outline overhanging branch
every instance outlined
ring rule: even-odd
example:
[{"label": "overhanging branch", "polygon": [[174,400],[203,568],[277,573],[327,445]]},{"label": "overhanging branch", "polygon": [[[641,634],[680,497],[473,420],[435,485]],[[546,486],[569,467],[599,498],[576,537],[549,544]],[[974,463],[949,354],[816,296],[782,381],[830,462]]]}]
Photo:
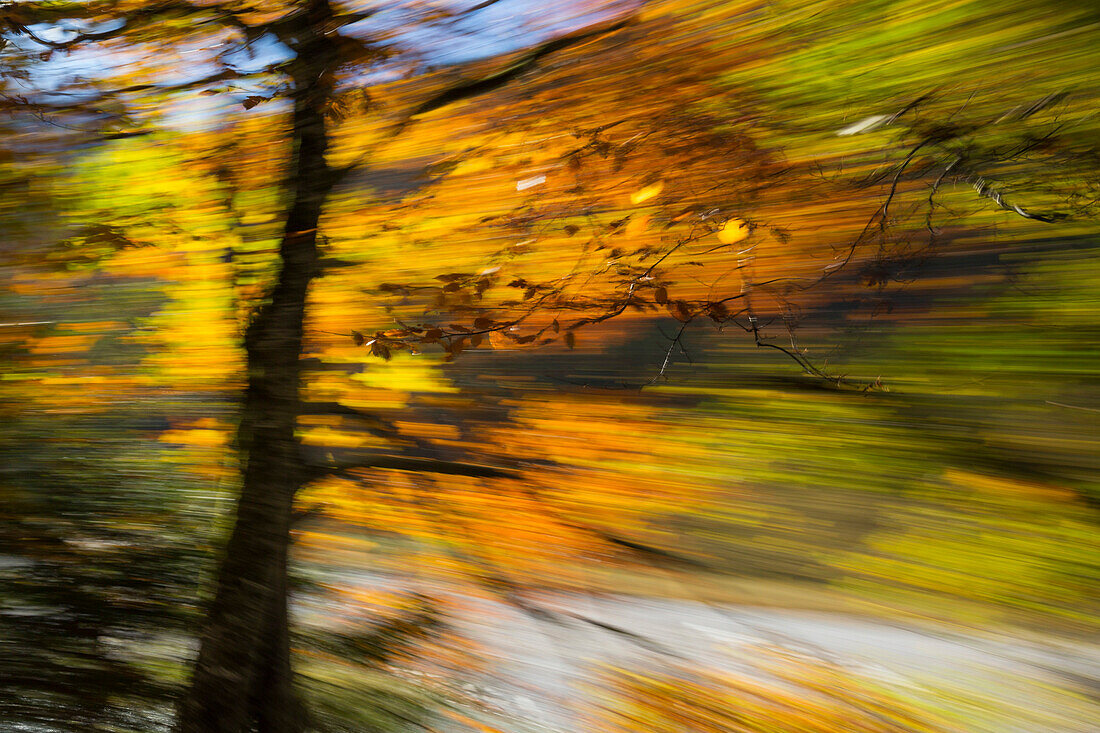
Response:
[{"label": "overhanging branch", "polygon": [[64,41],[53,41],[43,38],[28,28],[35,25],[55,25],[64,21],[85,20],[97,21],[103,12],[111,8],[99,3],[58,3],[24,2],[10,3],[0,9],[0,23],[15,33],[25,36],[41,46],[57,50],[68,50],[83,44],[100,42],[123,36],[143,27],[152,25],[167,17],[206,16],[224,25],[247,30],[251,29],[239,16],[241,11],[224,3],[194,3],[187,0],[162,0],[120,13],[109,19],[122,22],[122,26],[105,30],[81,33]]},{"label": "overhanging branch", "polygon": [[608,23],[591,26],[569,34],[553,39],[533,48],[507,67],[480,79],[465,81],[442,91],[418,105],[399,126],[399,130],[407,125],[415,118],[457,102],[494,91],[503,87],[537,65],[539,61],[547,56],[596,37],[622,29],[633,21],[634,15]]},{"label": "overhanging branch", "polygon": [[[556,38],[539,45],[520,56],[516,61],[506,67],[480,79],[462,81],[439,92],[418,105],[393,127],[388,140],[400,134],[418,117],[457,102],[492,92],[502,88],[525,73],[535,68],[540,60],[552,54],[600,36],[619,30],[634,22],[635,14],[614,21],[587,27],[578,31]],[[334,180],[338,182],[368,161],[376,148],[371,148],[351,163],[334,171]],[[469,12],[490,6],[493,2],[483,2]]]},{"label": "overhanging branch", "polygon": [[330,451],[326,454],[330,460],[326,463],[311,465],[307,470],[307,481],[314,481],[328,476],[361,478],[352,471],[372,470],[393,470],[482,478],[520,478],[520,473],[505,468],[440,459],[415,456],[389,455],[357,451],[338,452]]}]

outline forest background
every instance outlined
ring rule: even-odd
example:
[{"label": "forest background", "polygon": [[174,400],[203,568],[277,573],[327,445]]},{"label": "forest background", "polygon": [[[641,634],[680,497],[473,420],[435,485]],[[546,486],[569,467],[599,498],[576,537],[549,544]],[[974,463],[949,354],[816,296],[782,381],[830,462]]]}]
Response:
[{"label": "forest background", "polygon": [[[317,229],[323,274],[308,287],[298,439],[319,473],[296,497],[297,592],[351,612],[345,626],[299,624],[292,643],[317,727],[402,725],[476,710],[392,672],[426,665],[458,681],[474,656],[445,627],[449,587],[530,607],[543,590],[623,592],[1010,626],[1083,639],[1097,630],[1097,444],[1097,61],[1100,21],[1090,3],[791,2],[573,3],[550,15],[509,1],[465,7],[406,5],[349,24],[371,38],[369,67],[337,78],[325,115],[333,167],[353,166],[329,196]],[[209,597],[240,487],[238,426],[246,377],[243,336],[279,271],[293,131],[285,85],[274,72],[194,81],[213,57],[209,46],[162,43],[198,21],[172,9],[149,35],[73,50],[32,12],[70,13],[66,3],[11,4],[2,9],[10,33],[3,54],[2,222],[0,496],[2,717],[46,730],[148,730],[167,725]],[[332,579],[341,556],[372,571],[416,575],[418,588],[365,592]],[[261,38],[228,64],[265,69],[282,63],[280,47]],[[162,7],[152,3],[105,3],[106,13]],[[286,8],[249,5],[264,23]]]}]

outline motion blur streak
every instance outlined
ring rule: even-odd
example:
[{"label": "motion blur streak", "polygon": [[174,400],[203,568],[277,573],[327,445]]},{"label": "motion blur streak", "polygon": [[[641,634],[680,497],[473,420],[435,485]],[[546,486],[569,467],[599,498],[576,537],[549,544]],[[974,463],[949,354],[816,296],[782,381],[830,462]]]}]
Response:
[{"label": "motion blur streak", "polygon": [[0,733],[688,732],[1091,733],[1100,717],[1100,237],[1100,13],[1086,0],[689,0],[532,2],[528,0],[105,0],[3,1],[0,10]]}]

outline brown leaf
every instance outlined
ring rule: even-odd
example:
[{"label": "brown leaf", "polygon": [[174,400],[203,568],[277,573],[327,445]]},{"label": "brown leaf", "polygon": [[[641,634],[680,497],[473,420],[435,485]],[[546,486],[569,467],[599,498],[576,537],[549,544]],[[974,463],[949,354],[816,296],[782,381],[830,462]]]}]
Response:
[{"label": "brown leaf", "polygon": [[672,316],[678,320],[685,323],[691,320],[692,314],[688,305],[684,300],[677,300],[667,304],[667,309]]},{"label": "brown leaf", "polygon": [[243,107],[247,110],[252,108],[263,102],[269,101],[263,96],[252,95],[245,98],[242,102]]},{"label": "brown leaf", "polygon": [[565,335],[564,340],[566,345],[569,349],[573,349],[575,345],[576,341],[575,332],[569,330]]},{"label": "brown leaf", "polygon": [[390,349],[386,345],[376,339],[371,345],[371,352],[372,354],[381,358],[386,361],[390,360],[392,355]]},{"label": "brown leaf", "polygon": [[357,331],[352,331],[352,340],[356,346],[362,346],[366,340],[363,334]]},{"label": "brown leaf", "polygon": [[493,325],[493,320],[487,317],[482,316],[475,319],[473,323],[474,328],[480,330],[486,329]]},{"label": "brown leaf", "polygon": [[669,301],[667,289],[664,287],[657,287],[654,292],[654,299],[656,303],[664,305],[668,303]]}]

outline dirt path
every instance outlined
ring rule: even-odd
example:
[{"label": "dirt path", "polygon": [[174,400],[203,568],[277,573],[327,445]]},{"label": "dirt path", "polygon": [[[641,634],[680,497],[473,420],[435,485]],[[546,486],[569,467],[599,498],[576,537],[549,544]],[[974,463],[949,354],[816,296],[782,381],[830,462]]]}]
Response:
[{"label": "dirt path", "polygon": [[[1096,733],[1100,719],[1100,646],[1039,637],[1020,638],[993,632],[980,634],[843,614],[711,605],[683,600],[553,594],[536,599],[537,605],[552,612],[554,618],[537,618],[503,602],[461,597],[463,612],[452,620],[457,629],[478,643],[489,663],[489,671],[464,682],[465,692],[484,703],[490,720],[509,733],[544,732],[577,733],[584,730],[579,721],[586,704],[585,689],[601,665],[614,664],[630,669],[653,670],[668,661],[754,675],[761,674],[750,662],[761,646],[786,650],[837,665],[858,675],[888,685],[912,699],[925,701],[941,716],[958,722],[960,731],[979,733]],[[396,578],[358,574],[341,578],[342,582],[378,588],[400,586]]]}]

